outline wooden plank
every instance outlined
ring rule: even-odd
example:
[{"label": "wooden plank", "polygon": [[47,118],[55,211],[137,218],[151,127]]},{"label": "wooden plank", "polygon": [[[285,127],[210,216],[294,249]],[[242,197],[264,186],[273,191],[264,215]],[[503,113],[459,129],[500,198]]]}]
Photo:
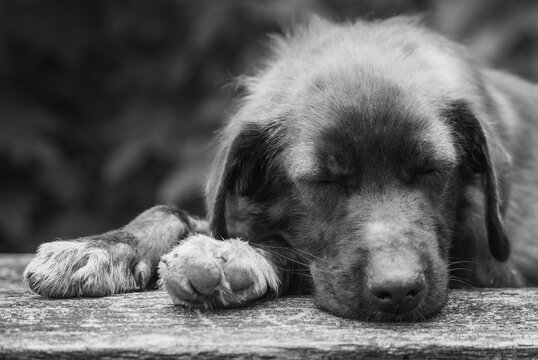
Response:
[{"label": "wooden plank", "polygon": [[509,358],[538,357],[538,289],[511,289],[456,291],[451,292],[447,306],[441,314],[429,321],[418,323],[368,323],[338,318],[320,311],[314,307],[309,297],[286,298],[253,305],[242,309],[207,311],[190,310],[174,306],[163,291],[125,294],[110,297],[61,300],[44,299],[24,289],[0,289],[0,358],[88,358],[92,357],[149,358],[271,358],[280,357],[303,358],[423,358],[427,357],[450,358]]},{"label": "wooden plank", "polygon": [[27,264],[29,263],[33,256],[33,254],[10,254],[0,253],[0,289],[22,289],[26,288],[22,281],[22,274]]}]

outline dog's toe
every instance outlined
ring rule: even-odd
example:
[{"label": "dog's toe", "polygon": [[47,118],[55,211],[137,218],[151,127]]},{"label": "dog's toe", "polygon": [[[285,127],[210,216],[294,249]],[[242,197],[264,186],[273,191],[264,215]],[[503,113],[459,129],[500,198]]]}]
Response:
[{"label": "dog's toe", "polygon": [[139,288],[132,273],[131,262],[135,254],[133,249],[128,245],[119,243],[103,248],[97,246],[87,239],[89,241],[57,241],[41,245],[34,257],[27,267],[23,275],[31,290],[45,297],[54,298],[65,298],[81,296],[97,297],[135,290]]},{"label": "dog's toe", "polygon": [[174,303],[183,304],[193,301],[198,300],[199,296],[197,293],[187,281],[178,277],[167,277],[164,281],[164,286],[170,296],[174,301]]},{"label": "dog's toe", "polygon": [[191,260],[187,269],[187,276],[190,282],[195,289],[195,290],[204,295],[209,295],[214,292],[221,282],[222,276],[221,277],[222,268],[216,263],[207,258],[202,259],[191,259]]},{"label": "dog's toe", "polygon": [[248,269],[242,268],[235,265],[225,267],[225,271],[226,277],[230,285],[230,288],[234,291],[241,290],[253,285],[255,281],[252,272]]},{"label": "dog's toe", "polygon": [[194,235],[184,240],[169,253],[162,258],[159,266],[160,282],[175,303],[191,307],[197,307],[201,308],[238,306],[265,295],[270,288],[276,292],[279,286],[278,276],[267,260],[259,253],[245,242],[237,240],[219,241],[203,235]]}]

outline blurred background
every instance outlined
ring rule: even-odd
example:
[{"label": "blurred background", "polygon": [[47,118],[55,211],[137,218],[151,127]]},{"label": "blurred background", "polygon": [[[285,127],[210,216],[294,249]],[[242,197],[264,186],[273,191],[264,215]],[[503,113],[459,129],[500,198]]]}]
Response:
[{"label": "blurred background", "polygon": [[248,71],[267,51],[264,44],[268,32],[276,32],[306,13],[317,13],[336,20],[345,20],[357,17],[382,18],[398,14],[425,13],[429,24],[453,39],[465,43],[480,61],[538,81],[538,1],[470,0],[283,0],[269,1],[237,0],[215,1],[143,0],[118,1],[106,0],[0,0],[0,252],[32,252],[41,242],[102,232],[123,225],[138,213],[156,203],[170,203],[203,216],[200,186],[204,180],[204,151],[214,132],[233,107],[234,87],[226,86],[234,76]]}]

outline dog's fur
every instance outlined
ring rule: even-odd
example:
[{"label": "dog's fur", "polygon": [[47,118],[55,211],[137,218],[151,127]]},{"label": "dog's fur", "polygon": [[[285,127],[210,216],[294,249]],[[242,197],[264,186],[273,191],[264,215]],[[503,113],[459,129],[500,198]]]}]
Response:
[{"label": "dog's fur", "polygon": [[[256,75],[243,79],[247,94],[233,117],[218,136],[216,156],[206,187],[209,224],[166,206],[151,208],[120,230],[95,237],[42,245],[24,275],[32,290],[49,297],[96,296],[147,288],[159,267],[160,282],[176,303],[194,307],[238,306],[258,298],[313,291],[317,306],[340,316],[373,320],[418,320],[435,314],[444,305],[448,286],[515,287],[538,284],[538,194],[534,188],[538,183],[538,86],[499,72],[480,68],[467,55],[465,49],[428,30],[413,19],[400,17],[382,21],[338,25],[316,18],[286,36],[274,38],[274,55]],[[401,303],[388,303],[396,291],[406,291]],[[243,240],[216,241],[234,236]]]}]

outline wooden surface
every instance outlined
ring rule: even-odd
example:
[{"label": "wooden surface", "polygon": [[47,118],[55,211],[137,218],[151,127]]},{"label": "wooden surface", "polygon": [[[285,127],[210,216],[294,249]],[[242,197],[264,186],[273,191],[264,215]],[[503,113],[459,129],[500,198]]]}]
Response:
[{"label": "wooden surface", "polygon": [[103,298],[88,299],[50,300],[44,299],[25,289],[20,282],[20,274],[30,256],[0,255],[0,358],[89,358],[94,356],[133,358],[227,358],[231,357],[252,358],[321,358],[340,357],[352,359],[373,357],[380,358],[509,358],[538,357],[538,289],[514,290],[510,289],[459,291],[451,292],[448,305],[442,313],[428,322],[416,323],[367,323],[338,318],[317,310],[309,297],[286,298],[258,304],[240,310],[195,311],[173,306],[165,293],[160,291],[126,294]]}]

